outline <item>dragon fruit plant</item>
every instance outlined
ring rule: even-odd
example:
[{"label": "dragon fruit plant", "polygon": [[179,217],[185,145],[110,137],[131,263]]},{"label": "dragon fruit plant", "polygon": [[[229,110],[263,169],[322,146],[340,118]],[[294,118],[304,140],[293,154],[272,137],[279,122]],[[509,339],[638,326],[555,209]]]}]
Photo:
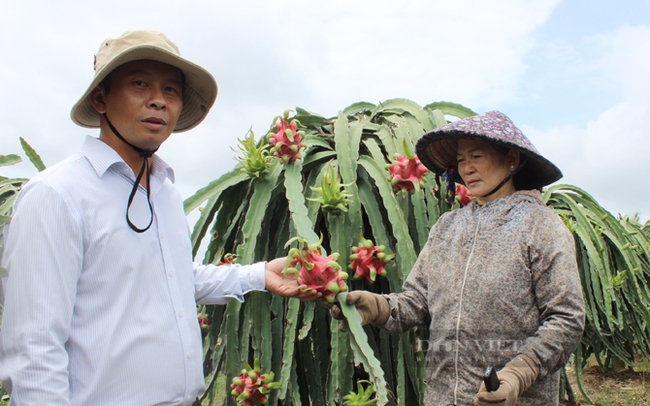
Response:
[{"label": "dragon fruit plant", "polygon": [[287,273],[293,273],[298,275],[300,283],[323,294],[323,296],[329,303],[334,303],[336,295],[340,292],[347,291],[347,286],[345,281],[348,277],[347,273],[343,271],[337,261],[339,256],[337,252],[326,257],[321,254],[322,247],[320,243],[309,245],[307,241],[299,237],[295,237],[287,242],[285,246],[289,246],[292,242],[297,241],[302,244],[302,248],[294,248],[289,251],[287,258],[288,266],[285,271]]},{"label": "dragon fruit plant", "polygon": [[241,171],[245,173],[252,178],[259,178],[264,176],[268,171],[270,164],[270,151],[263,137],[258,144],[255,140],[252,128],[243,139],[237,139],[240,143],[239,150],[233,150],[244,154],[240,157],[237,157],[236,160],[241,163],[242,167]]},{"label": "dragon fruit plant", "polygon": [[282,385],[278,382],[273,382],[274,377],[274,373],[270,372],[266,374],[262,374],[259,359],[255,359],[254,364],[254,368],[251,368],[248,362],[244,362],[245,369],[242,370],[240,376],[233,378],[231,386],[233,399],[237,402],[246,406],[252,406],[259,403],[264,405],[268,405],[268,396],[272,390],[277,389]]},{"label": "dragon fruit plant", "polygon": [[298,120],[288,121],[290,110],[286,110],[282,117],[277,117],[274,125],[276,132],[270,132],[267,136],[269,141],[274,148],[274,152],[275,156],[281,159],[283,163],[290,164],[301,158],[301,150],[303,147],[302,138],[305,132],[297,130]]},{"label": "dragon fruit plant", "polygon": [[402,191],[412,193],[419,190],[424,187],[424,177],[428,171],[426,167],[421,163],[418,157],[411,152],[408,144],[404,140],[404,146],[405,154],[403,155],[398,153],[394,154],[394,162],[385,166],[390,172],[389,180],[395,191]]},{"label": "dragon fruit plant", "polygon": [[374,282],[377,275],[384,275],[386,271],[385,267],[388,262],[394,258],[395,254],[385,254],[386,246],[375,246],[372,240],[366,239],[361,235],[361,240],[358,247],[352,247],[353,254],[350,257],[351,262],[348,267],[353,270],[355,279],[366,278],[369,282]]},{"label": "dragon fruit plant", "polygon": [[348,211],[348,201],[351,195],[345,191],[344,187],[351,184],[341,184],[341,178],[334,165],[329,165],[321,181],[321,187],[309,187],[316,192],[318,197],[314,198],[307,198],[307,200],[319,202],[322,210],[331,214],[338,215]]},{"label": "dragon fruit plant", "polygon": [[[321,301],[305,303],[295,298],[283,298],[260,290],[248,293],[245,301],[232,300],[225,306],[207,306],[204,311],[209,317],[211,327],[204,337],[204,369],[206,377],[206,398],[219,396],[218,376],[226,375],[228,382],[239,376],[243,361],[258,358],[263,370],[275,371],[282,386],[268,397],[269,405],[275,406],[292,404],[342,405],[346,394],[356,390],[358,377],[362,376],[373,383],[377,405],[394,404],[398,406],[422,404],[424,389],[424,356],[416,345],[418,337],[426,338],[426,330],[414,330],[398,335],[378,334],[368,337],[354,306],[347,308],[342,299],[351,286],[381,294],[399,291],[428,238],[429,228],[449,208],[439,176],[424,171],[411,152],[421,135],[448,122],[446,116],[462,118],[476,113],[454,103],[433,103],[424,107],[406,99],[393,99],[377,104],[361,102],[342,109],[338,115],[329,118],[298,108],[277,118],[266,140],[271,156],[269,169],[264,176],[252,177],[241,171],[243,162],[184,201],[186,213],[204,205],[191,237],[194,253],[208,239],[202,263],[216,263],[224,252],[237,253],[237,263],[248,264],[289,255],[285,271],[295,272],[304,284],[322,292],[328,302],[338,301],[347,322],[347,332],[339,331],[340,322],[332,319]],[[363,276],[359,279],[347,280],[349,257],[355,253]],[[380,249],[356,253],[352,251],[361,234]],[[372,279],[372,267],[384,277],[372,284],[366,282],[366,277]],[[234,406],[236,402],[229,396],[225,405]],[[293,239],[293,250],[284,246]],[[402,155],[399,161],[392,160],[396,153]]]}]

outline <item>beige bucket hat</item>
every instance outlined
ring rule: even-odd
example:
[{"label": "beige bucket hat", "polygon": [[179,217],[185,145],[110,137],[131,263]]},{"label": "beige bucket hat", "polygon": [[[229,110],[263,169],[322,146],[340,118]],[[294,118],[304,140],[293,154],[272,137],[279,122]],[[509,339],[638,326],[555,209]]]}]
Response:
[{"label": "beige bucket hat", "polygon": [[181,57],[178,47],[162,33],[150,30],[132,30],[115,39],[109,38],[103,41],[95,57],[94,67],[95,75],[89,87],[72,109],[71,114],[72,121],[80,126],[88,128],[100,128],[100,115],[93,107],[89,100],[89,95],[114,69],[127,62],[146,59],[162,62],[178,68],[184,73],[185,81],[183,92],[183,109],[173,132],[181,132],[189,130],[196,126],[206,117],[216,98],[218,89],[216,81],[208,71],[197,65]]}]

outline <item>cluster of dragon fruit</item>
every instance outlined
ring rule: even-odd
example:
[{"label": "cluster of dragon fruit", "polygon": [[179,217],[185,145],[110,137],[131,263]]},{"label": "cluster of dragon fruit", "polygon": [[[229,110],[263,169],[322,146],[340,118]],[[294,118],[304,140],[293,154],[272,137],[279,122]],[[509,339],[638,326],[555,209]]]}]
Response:
[{"label": "cluster of dragon fruit", "polygon": [[[328,302],[333,303],[337,294],[348,290],[345,280],[350,276],[342,270],[338,262],[339,254],[335,253],[325,256],[321,254],[322,248],[320,243],[309,245],[306,240],[297,237],[287,241],[287,246],[296,240],[302,244],[302,248],[294,248],[289,251],[287,258],[287,265],[285,273],[296,274],[300,283],[322,294]],[[377,275],[385,275],[386,271],[385,267],[388,262],[394,258],[395,254],[386,254],[384,246],[375,246],[372,241],[361,237],[360,247],[352,247],[353,253],[350,257],[349,269],[353,271],[356,279],[364,278],[371,282],[375,281]]]},{"label": "cluster of dragon fruit", "polygon": [[268,396],[271,391],[281,386],[281,382],[273,382],[274,374],[272,371],[262,375],[259,359],[255,359],[253,368],[247,363],[244,364],[245,368],[241,372],[240,376],[233,378],[231,386],[231,394],[235,400],[246,406],[252,406],[256,404],[268,405]]}]

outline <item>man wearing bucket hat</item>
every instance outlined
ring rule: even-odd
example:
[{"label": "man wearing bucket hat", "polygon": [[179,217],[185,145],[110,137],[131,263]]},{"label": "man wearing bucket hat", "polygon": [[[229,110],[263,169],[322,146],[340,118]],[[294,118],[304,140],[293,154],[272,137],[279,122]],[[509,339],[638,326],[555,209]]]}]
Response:
[{"label": "man wearing bucket hat", "polygon": [[[371,324],[393,332],[403,332],[416,325],[429,325],[425,367],[427,387],[424,397],[424,405],[526,405],[558,405],[560,370],[579,343],[584,327],[584,305],[572,236],[555,212],[544,205],[538,189],[559,179],[562,175],[558,168],[540,154],[509,118],[502,113],[494,111],[460,120],[438,128],[421,137],[416,146],[417,156],[429,169],[451,182],[463,182],[476,198],[467,207],[445,213],[431,229],[428,241],[423,248],[400,293],[379,295],[364,291],[349,292],[347,301],[360,311],[364,324]],[[500,385],[497,391],[488,392],[483,382],[484,373],[490,364],[496,368]],[[332,315],[340,319],[340,309],[332,308]]]},{"label": "man wearing bucket hat", "polygon": [[221,267],[193,264],[189,231],[180,196],[173,185],[174,171],[154,152],[174,132],[182,132],[197,126],[207,115],[217,96],[217,84],[208,71],[181,57],[177,46],[161,33],[152,31],[128,31],[118,38],[103,41],[95,59],[95,78],[72,111],[72,120],[83,127],[100,128],[99,140],[88,136],[79,153],[35,176],[23,189],[15,203],[11,226],[7,227],[3,265],[10,273],[3,283],[6,295],[0,342],[0,378],[11,395],[11,405],[194,405],[204,391],[201,337],[195,303],[222,304],[233,298],[241,301],[248,291],[267,289],[276,294],[314,301],[319,295],[282,276],[283,259],[243,266]]}]

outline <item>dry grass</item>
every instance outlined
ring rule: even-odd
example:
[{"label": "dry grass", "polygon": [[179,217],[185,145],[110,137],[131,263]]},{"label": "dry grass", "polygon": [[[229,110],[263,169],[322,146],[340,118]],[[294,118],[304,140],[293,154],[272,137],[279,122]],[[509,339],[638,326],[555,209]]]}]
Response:
[{"label": "dry grass", "polygon": [[[634,366],[634,371],[626,369],[618,372],[611,370],[601,371],[599,365],[591,365],[583,370],[583,379],[586,391],[593,401],[595,406],[650,406],[650,362],[640,360]],[[567,368],[569,380],[575,393],[579,405],[590,405],[581,394],[576,383],[575,374],[573,368]],[[561,405],[570,405],[569,401],[561,401]]]}]

